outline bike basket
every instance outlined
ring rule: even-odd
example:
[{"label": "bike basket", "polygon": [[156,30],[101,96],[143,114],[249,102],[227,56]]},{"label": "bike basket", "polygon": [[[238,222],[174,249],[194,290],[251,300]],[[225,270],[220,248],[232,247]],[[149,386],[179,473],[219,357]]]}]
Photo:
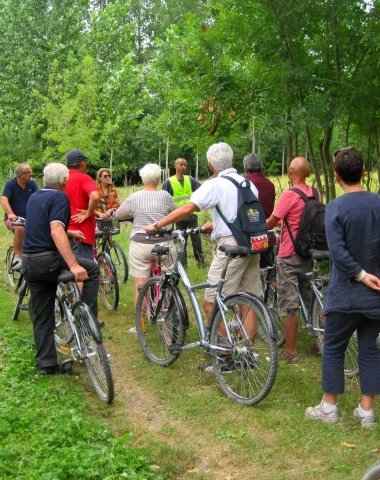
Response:
[{"label": "bike basket", "polygon": [[97,224],[98,230],[104,233],[112,235],[119,234],[120,232],[119,224],[118,220],[114,219],[113,219],[96,218],[96,222]]}]

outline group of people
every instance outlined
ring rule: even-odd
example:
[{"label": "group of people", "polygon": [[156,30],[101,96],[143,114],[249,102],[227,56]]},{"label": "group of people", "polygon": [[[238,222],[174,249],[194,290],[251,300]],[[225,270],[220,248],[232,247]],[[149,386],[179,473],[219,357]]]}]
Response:
[{"label": "group of people", "polygon": [[[168,179],[160,191],[161,169],[157,164],[147,164],[140,171],[144,189],[130,195],[121,206],[108,169],[98,170],[98,185],[85,173],[87,157],[79,150],[70,151],[66,156],[67,168],[61,164],[48,164],[44,170],[44,188],[39,192],[30,177],[19,178],[32,173],[28,165],[19,165],[15,179],[6,184],[2,199],[8,229],[16,215],[26,214],[25,240],[22,248],[25,277],[31,289],[37,352],[36,361],[41,374],[61,372],[53,346],[54,302],[57,276],[63,267],[72,270],[77,281],[84,281],[83,296],[97,319],[96,288],[99,272],[92,258],[95,229],[95,217],[107,217],[114,212],[117,220],[134,219],[130,240],[129,257],[131,274],[135,279],[135,301],[139,286],[149,278],[152,260],[151,249],[158,239],[148,239],[146,234],[173,223],[179,228],[197,227],[199,211],[209,210],[212,220],[202,227],[213,230],[211,236],[216,243],[207,277],[208,282],[219,281],[225,257],[217,248],[222,244],[237,245],[234,236],[219,214],[218,209],[230,223],[237,217],[237,194],[235,185],[223,177],[230,177],[240,183],[249,178],[251,190],[264,206],[268,229],[281,225],[280,245],[277,256],[277,282],[279,310],[284,319],[286,346],[280,354],[281,360],[296,365],[300,360],[296,345],[297,332],[298,289],[306,299],[310,293],[310,286],[299,279],[311,269],[311,260],[298,257],[292,240],[296,237],[305,201],[294,189],[284,190],[275,206],[275,187],[263,174],[259,155],[249,154],[243,159],[244,177],[233,166],[233,150],[224,142],[212,145],[207,152],[208,167],[214,175],[202,185],[192,177],[185,175],[186,159],[177,159],[174,166],[176,174]],[[375,422],[372,407],[374,396],[380,393],[380,352],[376,347],[380,324],[380,196],[363,190],[360,183],[364,172],[363,158],[355,148],[338,150],[334,156],[335,179],[344,189],[345,194],[329,203],[326,209],[326,230],[330,253],[330,281],[324,310],[326,317],[323,358],[322,383],[324,394],[321,404],[306,410],[307,417],[329,423],[336,423],[341,419],[337,406],[337,396],[344,392],[344,355],[350,338],[356,329],[358,338],[361,400],[354,413],[364,428],[372,428]],[[270,248],[265,254],[234,258],[230,261],[223,290],[225,294],[246,290],[261,297],[260,268],[273,261],[273,253]],[[291,185],[310,197],[314,191],[305,183],[310,171],[307,159],[297,156],[290,163],[288,173]],[[205,264],[200,237],[196,234],[192,239],[194,256],[201,269]],[[210,315],[215,295],[214,289],[206,289],[203,305],[206,315]],[[31,197],[24,211],[13,209],[13,199]],[[19,241],[15,231],[15,253],[21,258]],[[170,255],[174,259],[174,249]]]}]

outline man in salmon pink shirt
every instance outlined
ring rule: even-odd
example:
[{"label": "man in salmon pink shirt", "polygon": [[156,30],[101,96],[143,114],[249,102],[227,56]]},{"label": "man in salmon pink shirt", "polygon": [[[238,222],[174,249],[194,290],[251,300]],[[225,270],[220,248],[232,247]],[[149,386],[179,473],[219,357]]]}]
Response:
[{"label": "man in salmon pink shirt", "polygon": [[[293,238],[295,238],[300,224],[301,217],[305,202],[299,194],[292,190],[287,190],[282,193],[272,214],[267,220],[268,229],[274,228],[282,219],[282,228],[280,240],[280,245],[277,257],[277,288],[279,313],[284,319],[284,326],[286,345],[279,358],[290,363],[299,363],[299,358],[296,347],[296,338],[298,323],[297,313],[299,306],[298,290],[307,304],[311,293],[309,281],[299,281],[299,276],[312,270],[312,260],[304,259],[296,254],[285,220],[291,230]],[[302,191],[308,196],[312,196],[312,188],[306,184],[306,178],[311,174],[307,160],[302,157],[296,157],[291,161],[288,172],[291,185]]]}]

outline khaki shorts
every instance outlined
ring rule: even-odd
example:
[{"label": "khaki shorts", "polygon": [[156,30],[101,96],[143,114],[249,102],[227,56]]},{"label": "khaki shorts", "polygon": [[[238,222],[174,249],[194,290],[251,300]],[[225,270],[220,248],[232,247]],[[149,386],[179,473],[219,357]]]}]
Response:
[{"label": "khaki shorts", "polygon": [[[226,275],[226,279],[223,287],[222,294],[227,295],[241,291],[247,291],[259,296],[263,295],[260,280],[260,272],[259,267],[260,255],[254,254],[244,257],[231,259],[229,263]],[[237,245],[236,239],[232,236],[228,236],[217,239],[217,244],[213,250],[213,260],[209,269],[207,282],[216,282],[220,279],[224,265],[225,259],[225,254],[218,249],[218,246],[222,244],[233,245]],[[213,303],[215,298],[216,292],[216,288],[209,288],[205,290],[204,300]]]},{"label": "khaki shorts", "polygon": [[135,278],[149,278],[153,261],[157,261],[157,256],[153,256],[151,252],[155,245],[170,246],[170,250],[169,255],[161,256],[162,264],[162,270],[165,271],[172,269],[174,265],[176,257],[176,247],[172,244],[170,245],[166,242],[151,244],[142,243],[132,240],[130,241],[129,256],[129,262],[130,274]]},{"label": "khaki shorts", "polygon": [[299,291],[308,308],[310,301],[311,288],[309,279],[300,279],[298,276],[312,271],[312,261],[309,259],[303,259],[297,255],[293,255],[288,257],[277,257],[277,283],[278,305],[280,316],[296,316],[299,305]]}]

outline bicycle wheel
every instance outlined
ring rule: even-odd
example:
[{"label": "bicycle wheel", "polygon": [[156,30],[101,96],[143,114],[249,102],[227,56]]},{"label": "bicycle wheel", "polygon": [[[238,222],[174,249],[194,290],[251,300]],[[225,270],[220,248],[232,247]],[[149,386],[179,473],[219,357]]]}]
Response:
[{"label": "bicycle wheel", "polygon": [[[152,362],[162,366],[167,366],[173,363],[179,356],[185,340],[186,324],[183,313],[185,307],[183,298],[180,292],[176,286],[169,284],[163,293],[159,288],[161,277],[152,277],[141,288],[139,294],[136,307],[136,329],[141,346],[147,358]],[[158,303],[163,295],[159,312],[157,312]]]},{"label": "bicycle wheel", "polygon": [[[316,296],[313,301],[311,312],[312,316],[311,321],[312,319],[312,325],[314,334],[316,338],[316,342],[319,350],[322,355],[324,339],[325,317],[323,313],[323,309],[320,304]],[[318,289],[322,294],[322,306],[326,295],[328,286],[328,282],[323,282]]]},{"label": "bicycle wheel", "polygon": [[271,315],[273,323],[275,324],[277,332],[277,346],[280,347],[285,343],[285,339],[284,324],[283,318],[280,314],[278,309],[277,298],[277,284],[275,279],[271,279],[266,286],[268,290],[264,295],[265,302]]},{"label": "bicycle wheel", "polygon": [[102,252],[98,256],[97,260],[99,267],[100,271],[99,284],[99,291],[103,302],[106,308],[110,310],[117,308],[119,301],[119,286],[115,269],[115,267],[110,257],[107,253]]},{"label": "bicycle wheel", "polygon": [[107,252],[110,256],[115,266],[117,276],[119,283],[126,283],[128,279],[129,272],[127,260],[126,256],[121,246],[117,242],[113,241],[111,243],[107,243]]},{"label": "bicycle wheel", "polygon": [[27,293],[27,284],[24,278],[23,277],[19,279],[17,287],[17,300],[15,308],[13,314],[13,318],[12,316],[13,321],[17,321],[20,310],[23,309],[23,301]]},{"label": "bicycle wheel", "polygon": [[56,344],[62,346],[69,344],[73,339],[73,334],[69,323],[65,315],[65,313],[61,303],[61,298],[63,294],[67,288],[71,288],[70,283],[74,284],[76,289],[79,289],[74,282],[69,282],[67,285],[63,284],[58,285],[55,300],[54,312],[55,318],[55,328],[54,335]]},{"label": "bicycle wheel", "polygon": [[247,293],[237,293],[226,298],[224,304],[227,309],[224,320],[222,314],[218,311],[212,324],[211,335],[211,344],[223,348],[225,352],[219,352],[213,359],[213,371],[222,390],[232,401],[246,406],[255,405],[265,398],[272,388],[276,376],[278,361],[278,351],[273,332],[273,327],[270,314],[264,303],[256,297]]},{"label": "bicycle wheel", "polygon": [[17,284],[20,277],[20,271],[14,271],[12,268],[12,264],[14,257],[14,247],[12,246],[8,248],[6,256],[6,262],[7,280],[10,286],[15,288]]},{"label": "bicycle wheel", "polygon": [[[352,378],[358,375],[359,373],[357,354],[358,350],[357,339],[357,332],[355,331],[348,344],[345,355],[344,364],[344,375],[348,378]],[[325,318],[323,314],[323,310],[318,301],[317,298],[314,298],[312,309],[312,324],[318,347],[322,354],[324,340]],[[322,302],[323,304],[325,298],[328,286],[328,282],[324,282],[321,286],[320,290],[323,295]]]},{"label": "bicycle wheel", "polygon": [[365,473],[361,480],[380,480],[380,460],[378,460],[370,466],[370,467]]},{"label": "bicycle wheel", "polygon": [[[112,403],[114,396],[114,386],[109,358],[106,352],[104,345],[102,341],[96,341],[89,326],[89,318],[92,314],[85,304],[82,303],[74,305],[73,313],[74,319],[78,334],[77,344],[80,358],[84,363],[86,368],[92,385],[96,393],[101,400],[107,403]],[[94,326],[97,321],[93,320]]]}]

